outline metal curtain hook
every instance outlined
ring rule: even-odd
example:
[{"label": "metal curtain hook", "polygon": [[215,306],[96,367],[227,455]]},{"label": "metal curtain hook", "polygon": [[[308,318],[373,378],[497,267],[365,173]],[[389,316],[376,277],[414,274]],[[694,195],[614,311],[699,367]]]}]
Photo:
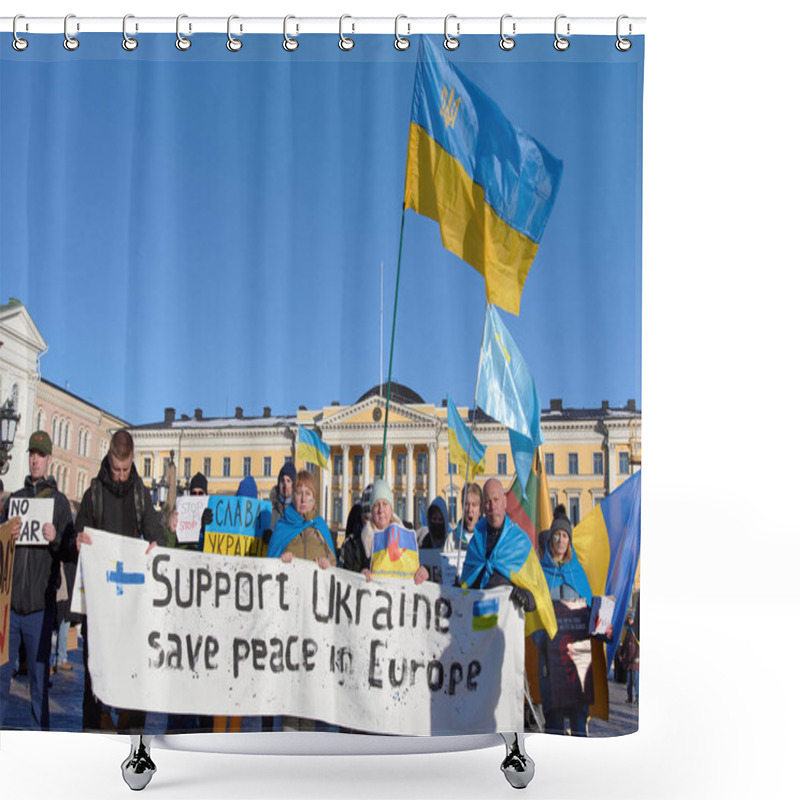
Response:
[{"label": "metal curtain hook", "polygon": [[283,30],[284,40],[282,44],[283,48],[288,52],[294,52],[299,46],[299,40],[289,36],[287,31],[288,21],[296,18],[291,15],[287,15],[284,19]]},{"label": "metal curtain hook", "polygon": [[231,21],[240,18],[236,15],[232,15],[228,17],[227,28],[227,32],[228,40],[226,44],[227,49],[232,52],[237,52],[242,49],[243,44],[242,40],[232,36],[231,31]]},{"label": "metal curtain hook", "polygon": [[20,52],[27,49],[29,42],[25,39],[18,36],[17,31],[17,21],[20,19],[25,19],[25,16],[20,14],[13,17],[12,28],[13,38],[12,45],[15,50]]},{"label": "metal curtain hook", "polygon": [[[354,40],[343,35],[343,23],[345,19],[353,19],[350,15],[345,14],[340,17],[339,24],[339,37],[340,35],[339,45],[340,49],[347,51],[351,50],[355,44]],[[352,30],[355,31],[355,25],[352,23]]]},{"label": "metal curtain hook", "polygon": [[131,13],[124,16],[122,24],[122,29],[123,39],[121,45],[127,51],[134,51],[138,46],[138,39],[127,36],[127,20],[135,18]]},{"label": "metal curtain hook", "polygon": [[448,32],[448,24],[450,19],[455,18],[457,19],[457,15],[453,14],[449,14],[445,17],[444,24],[444,32],[445,38],[443,43],[445,48],[450,51],[458,49],[460,42],[457,37],[460,32],[460,22],[456,22],[456,36],[450,36]]},{"label": "metal curtain hook", "polygon": [[[565,14],[560,14],[555,17],[554,28],[554,33],[555,37],[554,46],[558,51],[564,51],[568,49],[570,45],[569,39],[559,36],[559,20],[568,18]],[[567,21],[567,37],[570,33],[570,23]]]},{"label": "metal curtain hook", "polygon": [[182,19],[188,18],[188,14],[179,14],[176,20],[176,48],[182,51],[186,51],[190,48],[192,43],[190,39],[186,37],[183,37],[180,31],[180,23]]},{"label": "metal curtain hook", "polygon": [[[69,35],[68,30],[68,23],[71,18],[76,18],[76,14],[66,14],[64,22],[64,38],[63,47],[69,51],[73,51],[77,49],[80,43],[78,39]],[[79,26],[75,29],[79,31]]]},{"label": "metal curtain hook", "polygon": [[[616,32],[617,40],[615,44],[616,47],[619,51],[624,52],[632,48],[632,43],[630,39],[621,37],[620,32],[620,24],[623,19],[628,19],[628,15],[621,15],[617,18],[616,27]],[[629,22],[628,27],[628,34],[630,35],[632,31],[632,26]]]},{"label": "metal curtain hook", "polygon": [[499,44],[500,48],[506,51],[512,50],[515,46],[516,42],[513,36],[516,32],[516,24],[512,22],[512,32],[512,36],[506,36],[504,32],[504,24],[506,19],[512,19],[512,14],[504,14],[500,20],[500,40]]},{"label": "metal curtain hook", "polygon": [[[394,46],[399,51],[404,51],[410,47],[410,39],[399,36],[399,23],[400,19],[407,19],[407,15],[398,15],[395,20],[395,39]],[[410,34],[410,24],[407,22],[408,34]]]}]

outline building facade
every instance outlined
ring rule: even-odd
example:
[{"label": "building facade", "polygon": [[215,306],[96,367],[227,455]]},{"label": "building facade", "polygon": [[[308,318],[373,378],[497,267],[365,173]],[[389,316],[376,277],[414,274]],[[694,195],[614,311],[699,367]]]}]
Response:
[{"label": "building facade", "polygon": [[[137,469],[153,490],[165,477],[171,459],[176,463],[180,491],[195,472],[203,472],[209,480],[209,493],[232,494],[246,475],[254,477],[261,497],[267,499],[285,460],[294,460],[298,425],[315,430],[331,449],[329,470],[310,467],[317,480],[319,510],[334,531],[342,531],[351,506],[359,499],[364,487],[380,476],[384,434],[386,438],[386,466],[383,475],[393,489],[395,513],[419,527],[433,498],[443,496],[454,517],[460,516],[460,494],[464,480],[449,463],[446,404],[435,406],[401,384],[393,384],[386,424],[386,386],[374,387],[351,405],[333,404],[313,411],[302,407],[293,415],[273,416],[267,407],[259,417],[246,417],[240,407],[232,418],[204,419],[201,408],[178,419],[173,408],[165,409],[164,421],[131,427],[137,454]],[[565,408],[560,400],[551,400],[550,407],[542,412],[543,451],[552,505],[563,502],[575,524],[640,466],[641,414],[632,400],[623,408],[612,408],[605,401],[596,409]],[[509,489],[515,475],[506,427],[477,411],[474,436],[486,446],[486,469],[479,482],[495,476]],[[462,407],[458,412],[470,424],[472,411]]]}]

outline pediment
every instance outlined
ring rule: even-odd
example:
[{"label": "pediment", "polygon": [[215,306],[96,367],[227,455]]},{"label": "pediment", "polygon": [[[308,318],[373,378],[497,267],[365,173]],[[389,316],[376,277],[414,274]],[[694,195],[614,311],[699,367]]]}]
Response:
[{"label": "pediment", "polygon": [[[321,420],[318,425],[323,430],[370,426],[382,427],[384,423],[384,415],[386,411],[386,399],[376,395],[368,398],[359,403],[346,407]],[[434,426],[438,425],[438,419],[432,414],[401,404],[390,402],[388,422],[390,427],[396,425]],[[380,411],[380,417],[375,411]]]},{"label": "pediment", "polygon": [[2,338],[12,337],[29,349],[35,350],[37,354],[47,349],[47,344],[23,303],[13,305],[3,306],[0,310],[0,326],[2,330]]}]

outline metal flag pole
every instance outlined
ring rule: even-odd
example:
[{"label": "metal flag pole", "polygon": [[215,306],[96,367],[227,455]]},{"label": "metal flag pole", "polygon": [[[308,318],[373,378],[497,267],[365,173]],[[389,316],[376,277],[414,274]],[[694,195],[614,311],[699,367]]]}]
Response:
[{"label": "metal flag pole", "polygon": [[406,207],[404,202],[402,215],[398,255],[398,260],[395,291],[389,363],[389,370],[387,384],[387,392],[384,419],[383,444],[382,449],[380,479],[384,478],[386,462],[386,446],[388,423],[389,408],[391,393],[391,385],[396,322],[402,252],[405,217]]}]

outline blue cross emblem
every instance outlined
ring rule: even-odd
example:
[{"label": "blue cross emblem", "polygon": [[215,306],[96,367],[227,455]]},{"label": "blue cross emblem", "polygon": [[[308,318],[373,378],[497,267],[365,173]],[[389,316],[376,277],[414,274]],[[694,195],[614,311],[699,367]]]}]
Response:
[{"label": "blue cross emblem", "polygon": [[123,563],[117,560],[115,570],[106,572],[106,577],[107,583],[116,583],[116,593],[118,596],[123,594],[123,584],[131,585],[138,584],[143,585],[145,580],[144,573],[128,573],[124,572]]}]

